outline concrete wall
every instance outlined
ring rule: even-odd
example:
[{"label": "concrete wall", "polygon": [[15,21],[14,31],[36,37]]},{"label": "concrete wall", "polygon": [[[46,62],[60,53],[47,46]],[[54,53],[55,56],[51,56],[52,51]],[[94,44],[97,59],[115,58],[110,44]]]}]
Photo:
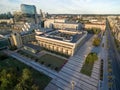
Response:
[{"label": "concrete wall", "polygon": [[11,41],[12,45],[14,45],[18,47],[19,48],[23,45],[21,37],[19,33],[13,33],[10,38],[11,38],[10,41],[11,39],[10,43]]},{"label": "concrete wall", "polygon": [[74,48],[74,44],[61,41],[47,38],[39,36],[36,36],[36,38],[40,46],[48,49],[54,51],[62,53],[68,55],[72,55],[74,51],[73,52]]}]

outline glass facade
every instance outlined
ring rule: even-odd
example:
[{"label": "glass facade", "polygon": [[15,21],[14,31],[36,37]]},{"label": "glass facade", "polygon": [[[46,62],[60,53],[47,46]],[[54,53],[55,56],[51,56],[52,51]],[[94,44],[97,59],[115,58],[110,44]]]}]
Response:
[{"label": "glass facade", "polygon": [[23,14],[36,14],[36,7],[33,5],[31,5],[21,4],[21,10]]}]

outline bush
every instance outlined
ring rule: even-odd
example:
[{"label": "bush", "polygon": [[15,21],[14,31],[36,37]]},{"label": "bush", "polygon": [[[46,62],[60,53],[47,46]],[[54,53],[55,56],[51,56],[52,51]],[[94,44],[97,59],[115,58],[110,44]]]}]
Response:
[{"label": "bush", "polygon": [[58,67],[55,67],[55,70],[58,71]]},{"label": "bush", "polygon": [[93,44],[95,46],[99,46],[101,41],[100,38],[99,39],[98,37],[94,39]]},{"label": "bush", "polygon": [[85,63],[90,64],[88,63],[92,63],[98,59],[97,54],[95,53],[89,53],[87,57],[86,56],[86,60]]},{"label": "bush", "polygon": [[44,61],[42,61],[41,64],[44,64]]},{"label": "bush", "polygon": [[39,61],[37,60],[39,59],[35,59],[35,62]]},{"label": "bush", "polygon": [[48,67],[52,66],[50,65],[52,64],[48,64]]}]

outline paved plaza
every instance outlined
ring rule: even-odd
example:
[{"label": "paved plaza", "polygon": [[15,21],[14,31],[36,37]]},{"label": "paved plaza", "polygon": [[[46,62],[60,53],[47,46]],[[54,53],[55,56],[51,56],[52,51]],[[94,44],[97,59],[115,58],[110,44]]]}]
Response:
[{"label": "paved plaza", "polygon": [[97,90],[99,83],[100,63],[100,59],[96,61],[93,67],[93,69],[91,77],[89,77],[80,73],[80,71],[87,55],[88,54],[92,51],[93,47],[92,45],[92,41],[94,37],[93,37],[81,47],[75,55],[71,57],[67,63],[61,70],[58,74],[58,76],[52,80],[46,88],[45,90],[72,90],[71,82],[73,81],[75,82],[74,89],[75,90]]}]

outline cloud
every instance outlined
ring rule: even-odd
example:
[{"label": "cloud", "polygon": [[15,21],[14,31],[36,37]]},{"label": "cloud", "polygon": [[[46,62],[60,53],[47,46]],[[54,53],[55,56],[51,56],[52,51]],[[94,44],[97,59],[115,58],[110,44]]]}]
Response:
[{"label": "cloud", "polygon": [[3,12],[4,13],[9,11],[13,11],[19,9],[18,5],[20,5],[18,3],[10,1],[11,0],[0,0],[0,6],[1,14]]},{"label": "cloud", "polygon": [[37,8],[38,13],[39,13],[39,9],[43,9],[41,10],[47,12],[52,13],[83,13],[81,14],[86,13],[86,14],[89,13],[111,13],[113,12],[120,13],[118,12],[120,7],[119,5],[120,1],[110,0],[0,0],[0,13],[5,12],[11,11],[20,10],[20,4],[26,4],[35,5]]}]

